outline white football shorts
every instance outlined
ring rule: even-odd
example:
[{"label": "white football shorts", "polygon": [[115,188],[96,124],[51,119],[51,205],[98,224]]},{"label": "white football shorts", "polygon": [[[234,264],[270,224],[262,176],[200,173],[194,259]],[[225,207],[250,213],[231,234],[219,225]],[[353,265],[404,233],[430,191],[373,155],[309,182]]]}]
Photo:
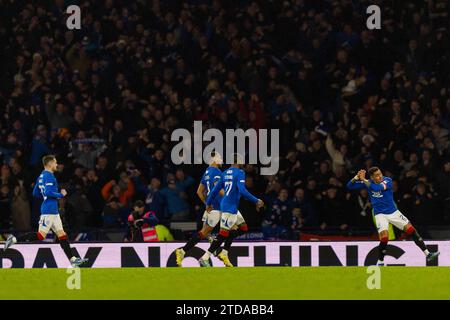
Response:
[{"label": "white football shorts", "polygon": [[235,224],[238,226],[244,223],[245,223],[245,221],[241,213],[239,211],[235,214],[231,213],[223,212],[221,217],[221,221],[220,228],[226,230],[231,230],[231,229]]},{"label": "white football shorts", "polygon": [[378,232],[379,233],[382,231],[387,231],[390,223],[396,227],[401,230],[403,230],[405,226],[409,223],[409,220],[398,210],[397,210],[391,214],[379,214],[375,215],[375,219]]},{"label": "white football shorts", "polygon": [[213,228],[219,223],[221,216],[221,212],[218,210],[212,210],[208,213],[205,209],[204,215],[203,213],[202,221],[211,227],[213,227]]},{"label": "white football shorts", "polygon": [[47,235],[50,230],[53,230],[57,235],[63,233],[64,233],[62,222],[59,214],[45,214],[40,216],[39,225],[39,231],[43,236]]}]

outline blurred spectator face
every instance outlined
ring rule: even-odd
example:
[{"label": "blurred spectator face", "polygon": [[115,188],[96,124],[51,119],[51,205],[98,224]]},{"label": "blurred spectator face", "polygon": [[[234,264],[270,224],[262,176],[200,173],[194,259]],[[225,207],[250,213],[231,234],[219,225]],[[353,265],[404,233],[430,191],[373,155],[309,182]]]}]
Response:
[{"label": "blurred spectator face", "polygon": [[325,174],[329,171],[329,167],[327,162],[323,162],[320,164],[320,168],[319,169],[321,174]]},{"label": "blurred spectator face", "polygon": [[394,158],[396,162],[400,162],[403,161],[403,152],[401,150],[397,150],[396,152],[395,150],[394,157]]},{"label": "blurred spectator face", "polygon": [[400,126],[400,125],[402,121],[401,122],[401,117],[399,116],[394,116],[392,120],[393,124],[397,127]]},{"label": "blurred spectator face", "polygon": [[81,178],[82,176],[83,178],[84,172],[82,168],[76,168],[74,172],[74,173],[76,176]]},{"label": "blurred spectator face", "polygon": [[133,209],[136,212],[140,215],[143,215],[144,213],[145,207],[134,206]]},{"label": "blurred spectator face", "polygon": [[422,196],[423,195],[425,194],[426,190],[426,188],[424,184],[420,183],[419,185],[418,183],[417,189],[417,193]]},{"label": "blurred spectator face", "polygon": [[417,48],[418,44],[416,40],[410,40],[409,42],[409,46],[408,44],[410,50],[413,51],[415,51]]},{"label": "blurred spectator face", "polygon": [[313,119],[315,122],[319,122],[322,118],[322,114],[321,114],[320,110],[314,110],[313,113]]},{"label": "blurred spectator face", "polygon": [[412,101],[410,107],[412,112],[413,111],[414,113],[418,113],[420,110],[420,106],[418,102],[416,101]]},{"label": "blurred spectator face", "polygon": [[88,180],[90,181],[94,181],[98,178],[97,177],[95,170],[90,170],[86,173],[88,174],[86,175]]},{"label": "blurred spectator face", "polygon": [[128,184],[130,180],[130,179],[127,173],[126,172],[122,172],[120,175],[120,181],[126,184]]},{"label": "blurred spectator face", "polygon": [[303,143],[298,142],[297,144],[296,142],[296,150],[297,150],[301,152],[306,152],[306,145]]},{"label": "blurred spectator face", "polygon": [[320,140],[315,140],[312,145],[314,151],[319,151],[321,148],[321,144]]},{"label": "blurred spectator face", "polygon": [[21,165],[17,162],[16,161],[13,165],[12,163],[12,172],[14,175],[18,175],[22,170],[22,169]]},{"label": "blurred spectator face", "polygon": [[339,63],[343,64],[347,63],[347,59],[348,55],[346,51],[344,50],[339,50],[337,53],[337,59]]},{"label": "blurred spectator face", "polygon": [[279,199],[282,201],[286,201],[288,198],[288,190],[283,188],[283,190],[282,188],[279,194]]},{"label": "blurred spectator face", "polygon": [[297,190],[296,188],[295,194],[295,198],[299,199],[303,199],[304,197],[304,189],[300,188],[298,188]]},{"label": "blurred spectator face", "polygon": [[109,205],[112,209],[116,210],[119,209],[119,203],[115,201],[111,201],[110,203],[109,201]]},{"label": "blurred spectator face", "polygon": [[16,144],[17,142],[17,137],[14,133],[10,133],[7,138],[7,143],[10,144]]},{"label": "blurred spectator face", "polygon": [[429,161],[431,159],[431,155],[429,151],[428,150],[424,150],[422,154],[422,160],[425,161]]},{"label": "blurred spectator face", "polygon": [[293,207],[292,213],[294,217],[301,218],[301,209],[297,207],[295,207],[294,209]]},{"label": "blurred spectator face", "polygon": [[98,158],[98,166],[102,169],[106,168],[108,163],[108,161],[106,157],[102,156]]},{"label": "blurred spectator face", "polygon": [[82,151],[85,153],[90,153],[92,151],[92,147],[90,143],[85,143],[87,144],[83,144],[82,147]]},{"label": "blurred spectator face", "polygon": [[57,115],[62,115],[64,112],[64,105],[62,103],[58,103],[56,106],[56,112],[59,114]]},{"label": "blurred spectator face", "polygon": [[112,191],[113,196],[116,197],[120,197],[121,191],[121,190],[120,186],[116,185],[114,185]]},{"label": "blurred spectator face", "polygon": [[337,193],[337,189],[335,188],[330,188],[328,189],[327,190],[327,194],[328,198],[332,199],[336,198]]},{"label": "blurred spectator face", "polygon": [[185,174],[183,170],[179,169],[177,169],[175,174],[176,178],[180,181],[183,181],[185,178]]},{"label": "blurred spectator face", "polygon": [[345,156],[346,156],[348,152],[348,148],[347,145],[343,144],[345,145],[341,145],[340,149],[339,149],[342,155]]},{"label": "blurred spectator face", "polygon": [[450,161],[447,161],[444,165],[444,171],[446,172],[450,172]]},{"label": "blurred spectator face", "polygon": [[8,196],[9,192],[9,187],[6,185],[2,185],[0,188],[0,192],[2,197],[4,197]]},{"label": "blurred spectator face", "polygon": [[159,161],[161,161],[163,158],[164,154],[162,150],[156,150],[155,153],[155,158]]},{"label": "blurred spectator face", "polygon": [[116,120],[114,123],[114,127],[115,131],[122,131],[123,129],[123,124],[121,120]]},{"label": "blurred spectator face", "polygon": [[175,180],[169,180],[168,183],[168,187],[171,189],[176,189],[176,185]]},{"label": "blurred spectator face", "polygon": [[335,174],[337,178],[341,178],[344,177],[345,173],[345,169],[344,166],[336,166],[335,170]]},{"label": "blurred spectator face", "polygon": [[317,186],[317,182],[315,180],[311,179],[312,180],[309,180],[307,184],[307,188],[310,190],[315,190],[316,186]]},{"label": "blurred spectator face", "polygon": [[5,178],[6,178],[10,176],[10,171],[8,166],[7,165],[3,165],[1,168],[1,176]]},{"label": "blurred spectator face", "polygon": [[418,157],[416,153],[411,153],[409,157],[409,161],[413,163],[417,163],[418,161]]},{"label": "blurred spectator face", "polygon": [[152,178],[150,184],[150,185],[153,190],[155,190],[159,189],[161,184],[160,180],[156,178]]}]

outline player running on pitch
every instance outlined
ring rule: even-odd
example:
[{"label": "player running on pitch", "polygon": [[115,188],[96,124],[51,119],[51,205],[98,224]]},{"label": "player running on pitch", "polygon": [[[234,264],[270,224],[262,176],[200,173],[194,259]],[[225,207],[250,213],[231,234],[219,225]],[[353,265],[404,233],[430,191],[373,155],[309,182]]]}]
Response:
[{"label": "player running on pitch", "polygon": [[41,213],[38,232],[28,233],[16,238],[12,234],[8,236],[3,249],[6,250],[12,245],[18,242],[29,241],[44,240],[50,229],[52,229],[58,237],[60,245],[73,267],[78,267],[87,261],[87,259],[83,259],[78,256],[73,251],[67,239],[67,236],[63,229],[62,222],[58,210],[58,199],[62,198],[67,195],[66,189],[61,189],[61,192],[58,192],[58,185],[54,173],[57,169],[58,164],[54,155],[47,155],[42,158],[44,169],[37,180],[33,190],[33,196],[43,199],[40,209]]},{"label": "player running on pitch", "polygon": [[[213,208],[213,202],[220,190],[224,189],[224,195],[220,203],[220,211],[222,212],[220,224],[220,231],[218,236],[212,243],[210,247],[199,260],[201,266],[206,267],[210,266],[209,260],[211,255],[218,250],[224,241],[231,245],[232,239],[238,235],[239,230],[230,231],[235,224],[241,226],[246,221],[240,221],[241,214],[238,210],[239,201],[241,196],[256,204],[258,209],[264,206],[263,201],[252,195],[245,187],[245,173],[240,168],[244,161],[240,155],[234,154],[234,161],[230,168],[223,172],[218,182],[209,194],[206,200],[207,211],[211,212]],[[241,227],[239,231],[243,231]],[[222,251],[227,250],[226,247]],[[244,228],[247,228],[246,223]]]},{"label": "player running on pitch", "polygon": [[404,231],[406,236],[412,236],[415,243],[425,254],[427,261],[435,260],[440,252],[429,252],[423,240],[416,230],[409,221],[397,208],[393,198],[392,183],[392,179],[388,177],[383,176],[381,170],[377,167],[371,167],[368,172],[371,180],[365,178],[366,174],[366,170],[360,170],[357,175],[348,182],[347,187],[350,189],[355,189],[368,188],[370,199],[372,205],[380,240],[379,249],[379,256],[377,266],[384,266],[384,258],[386,251],[388,240],[388,229],[389,223]]},{"label": "player running on pitch", "polygon": [[[221,215],[220,208],[220,204],[223,194],[223,190],[219,190],[219,195],[213,200],[213,209],[209,212],[205,211],[202,219],[203,223],[203,228],[189,240],[184,247],[176,250],[176,259],[177,265],[181,267],[185,254],[190,250],[198,243],[209,235],[217,224],[219,223]],[[196,193],[204,204],[206,201],[206,197],[210,192],[219,180],[222,173],[219,168],[223,164],[223,160],[219,153],[213,153],[210,164],[203,175]],[[228,258],[228,252],[226,249],[214,254],[228,267],[232,267],[233,266]],[[246,225],[242,216],[238,219],[241,224],[239,229],[243,234],[246,230]]]}]

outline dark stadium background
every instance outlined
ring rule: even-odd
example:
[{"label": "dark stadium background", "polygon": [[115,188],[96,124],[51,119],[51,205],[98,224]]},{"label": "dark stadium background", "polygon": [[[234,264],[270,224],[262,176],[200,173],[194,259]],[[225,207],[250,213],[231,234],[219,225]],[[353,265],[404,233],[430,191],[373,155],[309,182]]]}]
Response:
[{"label": "dark stadium background", "polygon": [[[447,1],[348,1],[293,0],[289,1],[60,1],[0,0],[0,185],[0,228],[3,232],[36,230],[40,204],[31,199],[32,185],[42,168],[40,160],[44,154],[54,153],[62,167],[56,176],[61,186],[68,189],[69,195],[62,204],[64,220],[72,240],[104,240],[122,241],[131,204],[138,199],[152,200],[147,209],[155,211],[163,225],[168,226],[176,239],[183,240],[199,221],[204,210],[195,193],[204,165],[174,166],[170,160],[170,134],[177,127],[192,129],[193,120],[203,120],[206,128],[280,128],[281,168],[275,177],[262,177],[255,166],[246,166],[247,188],[266,202],[266,210],[258,214],[250,203],[243,201],[241,209],[256,239],[298,239],[303,236],[371,238],[376,234],[366,194],[346,191],[345,184],[359,169],[377,165],[394,180],[394,194],[400,210],[412,220],[425,238],[441,239],[450,237],[450,165],[449,148],[450,76],[449,5]],[[82,30],[67,30],[65,8],[71,4],[80,5],[82,15]],[[365,10],[369,4],[378,4],[382,12],[381,30],[367,30]]]}]

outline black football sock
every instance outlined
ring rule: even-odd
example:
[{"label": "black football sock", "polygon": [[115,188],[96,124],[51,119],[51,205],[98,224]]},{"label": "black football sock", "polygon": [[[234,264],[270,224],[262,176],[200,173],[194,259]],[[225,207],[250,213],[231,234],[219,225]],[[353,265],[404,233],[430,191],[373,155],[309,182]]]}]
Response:
[{"label": "black football sock", "polygon": [[204,238],[200,231],[199,233],[195,233],[191,239],[187,242],[183,248],[183,249],[185,253],[192,249],[192,248]]},{"label": "black football sock", "polygon": [[379,244],[378,251],[379,257],[379,261],[384,261],[384,256],[385,258],[386,251],[388,240],[387,238],[382,238]]},{"label": "black football sock", "polygon": [[70,245],[67,239],[61,239],[60,238],[59,243],[65,254],[69,260],[73,257],[76,256],[77,258],[77,256],[70,246]]},{"label": "black football sock", "polygon": [[427,247],[424,242],[422,238],[418,233],[416,229],[412,234],[413,239],[415,243],[423,252],[427,251]]},{"label": "black football sock", "polygon": [[36,232],[30,232],[32,233],[27,233],[21,236],[17,237],[16,238],[18,242],[35,241],[39,240],[38,233]]},{"label": "black football sock", "polygon": [[229,237],[225,240],[224,244],[223,249],[229,251],[234,240],[236,238],[244,234],[246,232],[240,229],[236,229],[238,230],[234,230],[230,231]]},{"label": "black football sock", "polygon": [[223,236],[225,235],[219,234],[216,238],[212,243],[209,249],[208,248],[208,252],[213,253],[216,251],[227,238],[227,237]]}]

